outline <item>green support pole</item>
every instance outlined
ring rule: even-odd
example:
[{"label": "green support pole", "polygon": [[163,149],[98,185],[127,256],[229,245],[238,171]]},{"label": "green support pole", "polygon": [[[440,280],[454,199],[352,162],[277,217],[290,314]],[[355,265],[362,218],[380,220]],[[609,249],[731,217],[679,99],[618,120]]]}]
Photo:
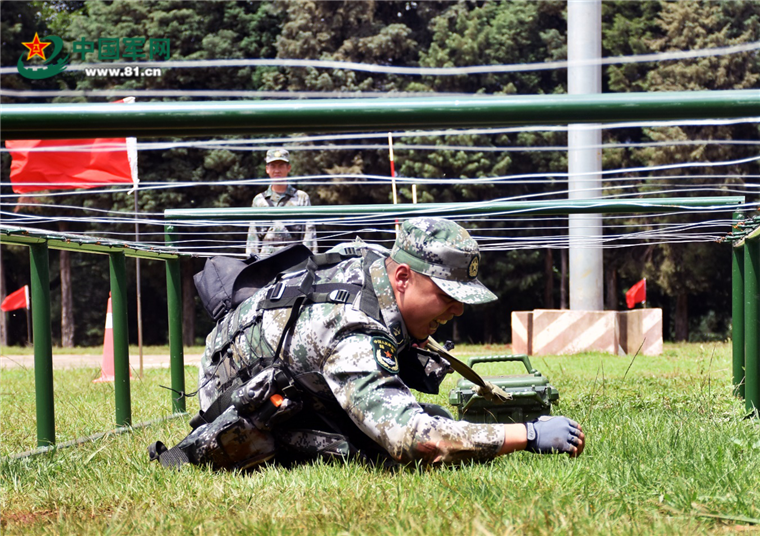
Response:
[{"label": "green support pole", "polygon": [[114,372],[115,406],[116,422],[117,426],[132,426],[131,406],[128,334],[127,295],[126,266],[124,252],[114,252],[109,254],[114,348]]},{"label": "green support pole", "polygon": [[51,321],[50,305],[49,262],[48,247],[46,242],[30,245],[32,320],[33,329],[36,409],[37,427],[37,443],[38,447],[50,446],[55,444],[55,421]]},{"label": "green support pole", "polygon": [[745,288],[744,292],[745,308],[745,402],[747,410],[757,412],[757,408],[760,408],[760,371],[758,366],[760,361],[758,354],[760,349],[760,311],[758,297],[760,289],[760,238],[746,238],[744,245],[744,268]]},{"label": "green support pole", "polygon": [[[185,397],[178,394],[185,392],[183,343],[182,322],[182,289],[180,263],[179,259],[170,259],[166,262],[167,286],[167,298],[170,356],[172,392],[172,411],[176,413],[186,411]],[[173,233],[174,227],[167,227],[165,240],[168,246],[174,239]]]},{"label": "green support pole", "polygon": [[[745,352],[744,325],[745,321],[744,310],[744,246],[734,246],[732,250],[732,325],[733,375],[734,395],[744,398],[745,394],[744,371]],[[733,218],[735,223],[742,220],[743,216],[741,212],[735,212]]]}]

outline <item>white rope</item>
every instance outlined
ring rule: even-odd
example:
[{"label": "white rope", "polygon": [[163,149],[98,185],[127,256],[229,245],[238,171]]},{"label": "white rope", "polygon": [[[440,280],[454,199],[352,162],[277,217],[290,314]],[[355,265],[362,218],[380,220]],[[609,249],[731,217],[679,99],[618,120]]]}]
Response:
[{"label": "white rope", "polygon": [[[466,185],[512,183],[520,184],[527,180],[545,181],[549,178],[565,180],[575,176],[587,176],[587,173],[547,172],[490,177],[481,177],[465,179],[455,178],[395,177],[396,182],[410,184],[430,184],[434,185],[449,184],[461,184]],[[714,168],[734,166],[760,161],[760,155],[735,160],[706,162],[700,161],[637,167],[603,170],[597,174],[606,181],[616,180],[609,176],[618,174],[629,175],[633,174],[659,172],[676,169],[686,169],[703,167]],[[141,190],[150,190],[207,186],[237,186],[268,185],[270,179],[244,179],[231,181],[183,182],[155,183],[147,182],[141,183]],[[310,180],[324,180],[323,184],[334,184],[335,179],[357,179],[390,182],[392,177],[381,175],[347,174],[338,174],[334,175],[311,175],[293,176],[288,179],[294,183],[309,184]],[[51,195],[78,195],[107,192],[112,193],[129,192],[131,188],[120,188],[47,194],[29,193],[28,197],[47,197]],[[29,186],[51,187],[49,182],[39,183],[29,182]],[[58,182],[57,186],[77,185],[77,182]],[[639,180],[650,178],[645,175],[633,178]],[[631,176],[624,179],[631,180]]]},{"label": "white rope", "polygon": [[[488,145],[447,145],[394,143],[394,150],[431,151],[496,152],[567,152],[567,145],[541,146],[504,145],[500,146]],[[690,140],[655,141],[649,142],[621,142],[581,145],[578,149],[629,149],[702,145],[703,146],[760,146],[760,140],[747,140],[696,139]],[[139,151],[164,151],[177,148],[187,148],[249,152],[254,150],[262,152],[276,146],[265,147],[242,145],[240,140],[229,140],[220,145],[209,142],[192,142],[188,143],[178,142],[166,143],[144,142],[136,143]],[[70,152],[90,153],[97,152],[124,152],[124,144],[93,143],[87,144],[30,147],[22,149],[28,153]],[[289,152],[303,152],[350,150],[381,150],[387,148],[387,144],[355,144],[287,145]],[[2,146],[0,153],[11,153],[11,149]],[[251,139],[244,142],[250,143]]]}]

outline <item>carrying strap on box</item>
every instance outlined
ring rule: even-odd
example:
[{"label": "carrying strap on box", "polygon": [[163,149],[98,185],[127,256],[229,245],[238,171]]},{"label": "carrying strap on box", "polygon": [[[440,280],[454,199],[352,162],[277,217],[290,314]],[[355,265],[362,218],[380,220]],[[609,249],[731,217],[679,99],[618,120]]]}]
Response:
[{"label": "carrying strap on box", "polygon": [[494,402],[505,402],[512,399],[513,395],[505,391],[500,387],[484,379],[468,365],[455,357],[444,347],[431,337],[428,338],[427,346],[441,355],[451,364],[452,368],[466,379],[470,381],[476,385],[478,395]]}]

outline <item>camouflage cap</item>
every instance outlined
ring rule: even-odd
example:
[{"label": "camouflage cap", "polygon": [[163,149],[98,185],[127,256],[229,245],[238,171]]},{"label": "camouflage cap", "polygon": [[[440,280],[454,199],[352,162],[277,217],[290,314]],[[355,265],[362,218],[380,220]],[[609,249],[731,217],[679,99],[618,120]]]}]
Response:
[{"label": "camouflage cap", "polygon": [[391,258],[401,264],[408,264],[413,271],[429,276],[446,294],[460,302],[470,304],[488,303],[498,298],[477,279],[480,261],[480,255],[478,245],[465,229],[453,222],[441,218],[427,217],[406,220],[402,225],[391,253]]},{"label": "camouflage cap", "polygon": [[267,151],[266,158],[266,162],[267,164],[274,161],[280,161],[289,162],[289,152],[285,149],[271,149]]}]

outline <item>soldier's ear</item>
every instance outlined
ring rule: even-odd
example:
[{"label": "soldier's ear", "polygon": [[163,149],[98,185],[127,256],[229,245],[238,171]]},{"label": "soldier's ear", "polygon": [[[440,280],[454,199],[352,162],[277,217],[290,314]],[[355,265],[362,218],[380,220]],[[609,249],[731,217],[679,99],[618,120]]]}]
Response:
[{"label": "soldier's ear", "polygon": [[411,283],[412,277],[412,271],[408,264],[398,264],[393,271],[392,278],[392,284],[395,290],[399,292],[405,292]]}]

